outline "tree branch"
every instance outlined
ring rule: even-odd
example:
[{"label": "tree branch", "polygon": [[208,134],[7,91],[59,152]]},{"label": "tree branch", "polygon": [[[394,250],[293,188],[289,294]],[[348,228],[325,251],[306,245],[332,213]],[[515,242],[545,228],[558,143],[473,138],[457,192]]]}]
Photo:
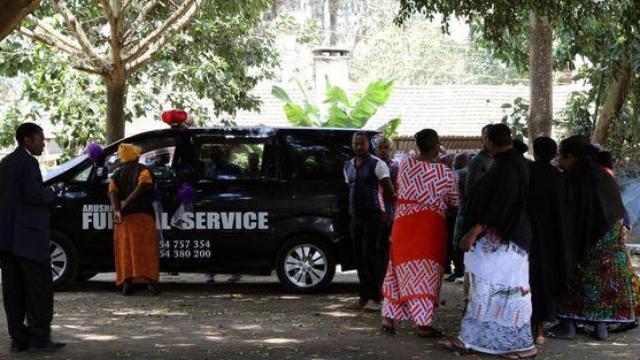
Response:
[{"label": "tree branch", "polygon": [[110,38],[112,60],[114,64],[121,64],[121,52],[122,48],[120,40],[119,31],[119,17],[120,13],[119,9],[114,9],[109,2],[109,0],[100,0],[100,2],[105,11],[106,16],[109,24],[111,37]]},{"label": "tree branch", "polygon": [[141,56],[130,62],[126,66],[127,72],[130,74],[134,72],[151,61],[156,54],[180,32],[187,26],[188,26],[196,15],[202,4],[203,0],[195,0],[194,4],[180,21],[177,22],[161,37]]},{"label": "tree branch", "polygon": [[24,1],[20,2],[14,1],[3,1],[3,12],[8,12],[6,13],[11,14],[9,18],[4,19],[2,28],[0,30],[0,41],[4,39],[8,35],[19,25],[25,16],[29,14],[40,4],[40,0],[33,0],[28,2]]},{"label": "tree branch", "polygon": [[168,35],[173,32],[175,36],[175,29],[180,27],[180,29],[190,22],[202,5],[203,0],[185,0],[181,6],[159,27],[153,31],[145,38],[140,42],[138,46],[133,49],[125,57],[124,62],[134,62],[139,58],[148,54],[150,49],[158,50],[158,44],[166,43],[168,37],[169,39],[174,35],[168,36]]},{"label": "tree branch", "polygon": [[64,43],[54,38],[48,37],[47,34],[40,34],[33,31],[23,27],[18,28],[18,32],[26,36],[35,41],[45,44],[45,45],[57,48],[73,56],[82,57],[84,53],[74,48],[68,46]]},{"label": "tree branch", "polygon": [[100,75],[105,75],[104,72],[99,69],[91,68],[92,67],[87,67],[80,65],[72,65],[73,68],[77,70],[93,74]]},{"label": "tree branch", "polygon": [[70,30],[75,36],[83,50],[91,59],[96,60],[100,62],[105,62],[105,59],[100,56],[97,52],[95,48],[92,46],[81,25],[71,11],[67,7],[62,0],[53,0],[53,4],[57,9],[63,16],[67,25]]},{"label": "tree branch", "polygon": [[75,50],[81,54],[82,50],[80,46],[75,39],[70,38],[52,27],[52,26],[32,15],[28,15],[27,19],[33,22],[39,28],[47,34],[52,39],[54,39],[66,45],[70,48]]},{"label": "tree branch", "polygon": [[139,13],[135,20],[130,24],[128,29],[123,37],[125,43],[129,37],[134,31],[136,29],[142,24],[142,22],[151,10],[158,4],[159,0],[150,0],[141,8]]}]

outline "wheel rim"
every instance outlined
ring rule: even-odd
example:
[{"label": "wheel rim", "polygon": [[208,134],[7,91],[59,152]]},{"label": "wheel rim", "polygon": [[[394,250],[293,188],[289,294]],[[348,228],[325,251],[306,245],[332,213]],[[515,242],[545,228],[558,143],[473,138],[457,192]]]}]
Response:
[{"label": "wheel rim", "polygon": [[61,278],[66,271],[68,264],[68,258],[66,253],[61,245],[55,241],[51,240],[49,250],[51,262],[51,267],[53,279],[54,282]]},{"label": "wheel rim", "polygon": [[284,266],[285,274],[289,282],[300,288],[308,288],[316,286],[325,279],[328,269],[327,259],[325,253],[317,246],[310,244],[302,244],[296,246],[289,251],[286,256]]}]

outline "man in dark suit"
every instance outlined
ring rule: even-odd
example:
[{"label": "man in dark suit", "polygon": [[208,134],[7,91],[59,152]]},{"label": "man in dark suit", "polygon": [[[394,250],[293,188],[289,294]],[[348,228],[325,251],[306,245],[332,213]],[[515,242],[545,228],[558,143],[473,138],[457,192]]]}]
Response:
[{"label": "man in dark suit", "polygon": [[8,330],[12,339],[11,352],[30,351],[55,351],[65,344],[52,342],[50,337],[53,312],[53,291],[49,249],[49,205],[54,201],[56,188],[44,188],[38,162],[35,157],[41,155],[44,148],[44,136],[42,128],[33,123],[24,123],[19,126],[16,132],[18,148],[0,161],[0,261],[2,265],[2,285],[4,306],[7,318]]}]

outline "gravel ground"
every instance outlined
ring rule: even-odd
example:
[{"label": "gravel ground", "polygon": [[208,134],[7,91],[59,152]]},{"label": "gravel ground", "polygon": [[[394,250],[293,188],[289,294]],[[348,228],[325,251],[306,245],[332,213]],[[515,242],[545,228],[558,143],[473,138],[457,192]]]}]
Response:
[{"label": "gravel ground", "polygon": [[[216,284],[205,284],[203,274],[185,274],[162,277],[163,295],[154,297],[141,292],[135,297],[124,297],[117,293],[113,283],[114,274],[103,274],[88,282],[68,291],[56,293],[53,329],[55,339],[69,343],[65,349],[55,354],[32,354],[13,356],[8,352],[9,343],[4,316],[0,316],[0,359],[290,359],[454,359],[461,356],[441,349],[434,340],[416,338],[410,324],[402,324],[395,338],[378,335],[379,315],[353,310],[350,305],[357,300],[357,278],[353,272],[339,273],[328,292],[317,295],[295,295],[286,293],[274,277],[245,277],[237,284],[226,283],[226,276],[221,276]],[[623,334],[614,335],[608,342],[595,341],[584,333],[574,341],[547,340],[539,359],[640,359],[640,329]],[[445,283],[442,298],[445,303],[439,310],[436,324],[448,334],[456,334],[462,309],[461,286]],[[465,355],[470,359],[493,358],[477,355]]]}]

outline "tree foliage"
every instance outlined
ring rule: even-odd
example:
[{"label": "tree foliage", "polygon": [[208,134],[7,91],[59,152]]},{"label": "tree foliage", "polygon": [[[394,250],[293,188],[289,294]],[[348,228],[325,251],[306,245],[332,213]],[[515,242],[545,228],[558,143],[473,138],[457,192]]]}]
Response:
[{"label": "tree foliage", "polygon": [[[262,12],[271,2],[266,0],[216,1],[142,1],[132,0],[123,2],[121,18],[125,23],[119,38],[123,40],[121,58],[132,57],[127,64],[124,118],[128,121],[134,118],[158,119],[161,112],[168,108],[184,108],[202,124],[221,120],[230,121],[237,109],[257,110],[260,104],[259,100],[248,93],[257,82],[272,75],[272,70],[278,59],[273,47],[273,36],[262,24]],[[20,76],[24,77],[23,98],[38,105],[35,111],[44,119],[48,118],[63,129],[59,134],[64,150],[69,154],[78,153],[90,139],[104,140],[107,115],[107,84],[113,60],[113,28],[105,11],[105,1],[71,0],[51,0],[43,2],[40,8],[25,20],[19,34],[12,35],[0,44],[0,75],[11,77]],[[77,31],[71,31],[65,18],[60,12],[57,4],[65,4],[82,27],[88,43],[94,45],[94,50],[106,63],[100,64],[84,52],[76,54],[74,48],[62,50],[65,41],[82,48]],[[179,5],[201,3],[189,24],[181,24],[179,15],[188,16]],[[163,33],[158,32],[164,25],[168,26]]]},{"label": "tree foliage", "polygon": [[[640,85],[636,75],[627,80],[628,74],[637,74],[640,67],[640,22],[640,3],[632,0],[612,0],[608,1],[590,0],[523,0],[516,3],[509,1],[492,2],[481,0],[464,1],[460,0],[401,0],[401,9],[396,19],[396,23],[405,23],[414,13],[420,13],[432,20],[441,13],[442,30],[446,32],[451,18],[459,16],[469,19],[479,44],[489,50],[493,56],[515,66],[522,71],[528,71],[528,45],[529,15],[533,12],[549,21],[554,28],[554,66],[556,70],[579,70],[575,80],[581,80],[591,86],[591,90],[584,94],[579,94],[569,100],[569,110],[561,115],[566,121],[566,127],[579,132],[591,132],[595,128],[607,129],[610,123],[615,127],[614,120],[638,111],[632,95]],[[617,140],[610,139],[606,142],[614,147],[621,143]],[[584,118],[587,113],[592,117],[590,124]],[[628,125],[625,129],[636,128]],[[626,81],[620,85],[621,78]],[[632,135],[627,132],[627,139]]]}]

